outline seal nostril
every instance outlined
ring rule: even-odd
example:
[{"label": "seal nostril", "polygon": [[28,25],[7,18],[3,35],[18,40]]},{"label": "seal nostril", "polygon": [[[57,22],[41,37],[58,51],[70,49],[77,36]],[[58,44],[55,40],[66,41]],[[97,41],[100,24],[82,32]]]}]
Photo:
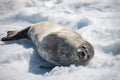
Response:
[{"label": "seal nostril", "polygon": [[82,50],[81,52],[81,56],[83,56],[84,58],[85,54]]},{"label": "seal nostril", "polygon": [[77,53],[79,57],[82,56],[80,57],[85,57],[85,53],[82,51]]}]

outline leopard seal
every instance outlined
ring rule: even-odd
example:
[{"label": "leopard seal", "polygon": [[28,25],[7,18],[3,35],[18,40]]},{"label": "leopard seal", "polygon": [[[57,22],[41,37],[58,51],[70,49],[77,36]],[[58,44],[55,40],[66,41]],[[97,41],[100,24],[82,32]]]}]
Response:
[{"label": "leopard seal", "polygon": [[58,24],[53,23],[49,22],[41,22],[32,25],[22,30],[10,31],[7,32],[7,36],[2,38],[1,41],[5,41],[16,40],[24,38],[26,38],[32,41],[35,45],[40,56],[47,61],[52,64],[56,66],[56,65],[61,66],[67,66],[72,64],[79,65],[84,65],[88,64],[91,59],[93,58],[94,54],[94,49],[92,45],[87,41],[82,38],[78,33],[71,29]]}]

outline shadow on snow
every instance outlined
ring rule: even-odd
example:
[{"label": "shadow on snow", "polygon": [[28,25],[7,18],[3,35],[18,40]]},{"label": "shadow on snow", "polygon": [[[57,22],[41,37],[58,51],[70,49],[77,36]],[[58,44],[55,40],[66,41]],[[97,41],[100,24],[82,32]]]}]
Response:
[{"label": "shadow on snow", "polygon": [[[52,70],[52,68],[42,68],[39,66],[50,65],[50,63],[49,63],[40,57],[36,49],[34,44],[30,41],[28,40],[22,39],[20,40],[9,41],[3,42],[5,43],[0,45],[7,45],[15,43],[21,45],[25,48],[28,49],[29,48],[33,48],[34,49],[32,55],[30,55],[30,59],[28,65],[29,63],[29,67],[28,72],[35,74],[39,74],[37,75],[42,74],[43,74]],[[24,56],[24,55],[23,54],[23,56]]]}]

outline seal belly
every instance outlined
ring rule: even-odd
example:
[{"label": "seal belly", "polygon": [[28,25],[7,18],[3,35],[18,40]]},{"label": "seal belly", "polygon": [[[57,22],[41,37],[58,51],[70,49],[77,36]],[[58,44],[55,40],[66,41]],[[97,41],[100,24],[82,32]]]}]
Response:
[{"label": "seal belly", "polygon": [[59,33],[61,32],[56,32],[54,33],[53,33],[44,37],[43,41],[42,39],[41,48],[42,52],[46,52],[47,56],[48,54],[49,60],[48,61],[54,64],[59,65],[67,65],[72,63],[72,61],[71,57],[73,53],[73,49],[74,49],[70,44],[69,46],[69,42],[68,44],[65,39],[59,36]]},{"label": "seal belly", "polygon": [[46,36],[56,32],[58,32],[65,28],[65,27],[59,25],[53,24],[55,23],[42,22],[40,23],[39,23],[35,25],[31,26],[31,27],[28,32],[28,35],[32,41],[35,45],[40,56],[47,61],[57,65],[59,65],[59,64],[55,62],[50,59],[51,58],[50,55],[52,54],[48,55],[50,54],[43,49],[44,45],[46,45],[45,40],[43,40]]}]

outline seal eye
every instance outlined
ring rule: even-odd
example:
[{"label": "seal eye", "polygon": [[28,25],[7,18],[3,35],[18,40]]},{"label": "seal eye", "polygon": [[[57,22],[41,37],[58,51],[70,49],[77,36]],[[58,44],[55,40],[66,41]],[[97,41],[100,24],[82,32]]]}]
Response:
[{"label": "seal eye", "polygon": [[80,46],[84,49],[86,49],[86,47],[84,45]]}]

